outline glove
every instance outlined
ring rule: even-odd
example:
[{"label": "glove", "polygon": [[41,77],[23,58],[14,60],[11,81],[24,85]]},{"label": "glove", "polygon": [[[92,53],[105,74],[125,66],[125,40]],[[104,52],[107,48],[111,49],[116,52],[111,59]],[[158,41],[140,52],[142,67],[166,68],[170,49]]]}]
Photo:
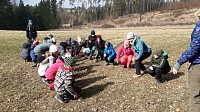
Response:
[{"label": "glove", "polygon": [[108,54],[104,54],[104,57],[108,56],[106,55]]},{"label": "glove", "polygon": [[109,60],[110,60],[109,56],[108,59]]}]

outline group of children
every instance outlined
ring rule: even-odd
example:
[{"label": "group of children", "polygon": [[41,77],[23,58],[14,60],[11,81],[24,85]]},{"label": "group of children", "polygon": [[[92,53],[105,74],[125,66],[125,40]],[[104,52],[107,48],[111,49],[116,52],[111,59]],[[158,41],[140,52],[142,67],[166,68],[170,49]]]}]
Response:
[{"label": "group of children", "polygon": [[49,85],[49,88],[56,91],[56,95],[55,98],[61,103],[69,101],[71,99],[77,99],[78,95],[81,91],[81,88],[73,86],[75,81],[73,67],[76,62],[76,58],[78,58],[81,50],[85,56],[85,60],[90,59],[91,61],[96,50],[95,62],[100,61],[98,59],[105,60],[105,66],[110,64],[115,65],[121,63],[125,68],[132,69],[132,62],[136,62],[136,75],[137,77],[142,75],[140,68],[144,72],[148,73],[155,77],[158,83],[163,83],[162,75],[168,73],[171,69],[168,62],[168,57],[167,53],[161,49],[157,50],[152,57],[149,67],[147,69],[142,63],[142,61],[147,58],[151,55],[151,48],[144,43],[140,38],[136,36],[131,32],[128,33],[127,37],[124,42],[119,48],[117,54],[115,51],[112,44],[110,42],[106,41],[99,35],[95,35],[95,31],[91,29],[91,35],[89,35],[88,40],[86,40],[80,37],[77,37],[77,41],[69,38],[64,42],[60,42],[60,44],[56,46],[56,40],[53,35],[49,34],[45,37],[43,43],[41,44],[36,40],[32,42],[30,39],[24,43],[22,47],[21,58],[27,61],[31,61],[31,60],[35,63],[32,67],[38,67],[38,73],[42,80],[44,82]]}]

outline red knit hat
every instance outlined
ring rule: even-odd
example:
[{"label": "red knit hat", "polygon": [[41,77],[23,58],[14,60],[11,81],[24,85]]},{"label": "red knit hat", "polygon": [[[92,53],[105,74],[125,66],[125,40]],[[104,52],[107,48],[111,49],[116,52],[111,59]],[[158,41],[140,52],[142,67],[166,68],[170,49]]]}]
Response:
[{"label": "red knit hat", "polygon": [[101,35],[96,35],[97,40],[99,37],[101,39],[102,38]]}]

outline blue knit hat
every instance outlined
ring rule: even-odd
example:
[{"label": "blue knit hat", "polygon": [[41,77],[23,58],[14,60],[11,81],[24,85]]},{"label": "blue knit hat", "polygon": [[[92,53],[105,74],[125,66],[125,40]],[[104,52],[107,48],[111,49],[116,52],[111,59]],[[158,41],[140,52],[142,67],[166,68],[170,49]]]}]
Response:
[{"label": "blue knit hat", "polygon": [[29,21],[28,19],[28,22],[32,22],[31,18]]},{"label": "blue knit hat", "polygon": [[93,30],[91,30],[91,35],[95,35],[95,31]]},{"label": "blue knit hat", "polygon": [[71,43],[74,44],[75,42],[75,40],[71,40]]}]

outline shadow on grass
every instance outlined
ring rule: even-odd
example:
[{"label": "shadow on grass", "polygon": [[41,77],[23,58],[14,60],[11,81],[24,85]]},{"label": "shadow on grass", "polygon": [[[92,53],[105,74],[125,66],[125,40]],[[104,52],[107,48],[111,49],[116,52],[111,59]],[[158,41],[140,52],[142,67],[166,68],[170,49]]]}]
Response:
[{"label": "shadow on grass", "polygon": [[97,82],[95,81],[99,81],[106,78],[108,76],[98,76],[100,77],[95,77],[87,79],[81,80],[76,81],[76,83],[79,87],[83,88],[91,84]]},{"label": "shadow on grass", "polygon": [[164,80],[167,81],[168,81],[179,78],[181,76],[186,74],[183,72],[179,72],[175,75],[171,72],[165,75],[163,75]]},{"label": "shadow on grass", "polygon": [[110,85],[111,85],[115,84],[112,82],[108,82],[105,84],[95,85],[93,86],[82,90],[81,95],[82,99],[86,99],[92,97],[92,96],[101,92],[107,87]]},{"label": "shadow on grass", "polygon": [[86,70],[86,72],[81,73],[77,74],[76,78],[80,78],[88,75],[95,72],[97,70],[92,70],[94,66],[100,66],[98,65],[90,65],[86,66],[83,66],[75,69],[75,71],[79,71]]}]

